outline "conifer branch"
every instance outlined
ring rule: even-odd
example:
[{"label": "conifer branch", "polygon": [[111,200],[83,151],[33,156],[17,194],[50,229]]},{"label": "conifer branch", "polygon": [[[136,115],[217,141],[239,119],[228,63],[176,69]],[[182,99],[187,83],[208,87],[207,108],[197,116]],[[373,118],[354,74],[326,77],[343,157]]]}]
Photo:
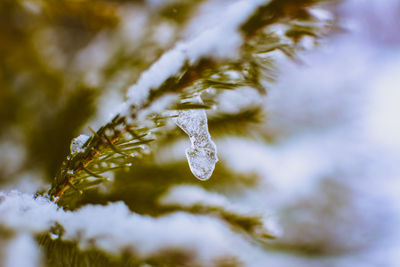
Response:
[{"label": "conifer branch", "polygon": [[[161,57],[148,71],[143,74],[136,85],[131,88],[124,108],[108,123],[99,129],[83,144],[78,153],[71,153],[63,163],[48,193],[51,199],[55,200],[59,205],[66,205],[69,201],[64,199],[66,195],[73,196],[75,191],[70,189],[75,188],[82,191],[93,185],[103,182],[102,173],[106,172],[117,166],[124,166],[130,162],[136,157],[147,153],[156,136],[165,135],[174,128],[168,127],[168,112],[189,109],[207,109],[210,105],[185,101],[209,88],[218,89],[233,89],[246,86],[257,89],[261,93],[265,93],[265,84],[275,78],[272,71],[273,59],[267,55],[272,52],[278,50],[292,57],[298,49],[297,42],[304,35],[317,37],[324,33],[326,25],[321,23],[310,15],[305,8],[317,2],[308,0],[296,1],[286,1],[274,1],[259,5],[252,2],[240,1],[237,5],[241,5],[248,9],[248,17],[240,19],[233,18],[232,34],[239,28],[239,33],[242,39],[236,55],[221,56],[211,51],[196,52],[199,44],[211,49],[223,49],[223,44],[207,44],[208,34],[213,33],[213,29],[207,31],[196,39],[181,43]],[[162,78],[154,81],[152,75],[161,67],[165,68],[174,63],[173,70],[166,73],[161,74]],[[284,24],[287,30],[281,35],[277,34],[268,27],[274,24]],[[164,101],[163,105],[156,109],[153,105],[158,101]],[[216,26],[216,32],[226,30],[226,26]],[[87,177],[95,177],[94,181],[87,182]],[[233,79],[229,73],[237,73]],[[176,62],[172,60],[182,61],[182,64]],[[216,89],[214,96],[219,93]]]}]

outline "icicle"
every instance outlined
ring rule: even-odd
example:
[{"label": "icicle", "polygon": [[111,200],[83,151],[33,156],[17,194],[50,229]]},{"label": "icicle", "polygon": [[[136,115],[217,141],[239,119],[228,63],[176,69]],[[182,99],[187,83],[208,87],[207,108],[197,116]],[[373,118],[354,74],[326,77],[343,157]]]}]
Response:
[{"label": "icicle", "polygon": [[[186,155],[191,171],[198,179],[203,180],[209,179],[213,172],[217,160],[218,162],[216,145],[211,139],[208,129],[207,118],[205,110],[198,109],[194,109],[190,110],[183,110],[179,111],[178,116],[175,120],[176,124],[189,136],[191,143],[191,147],[186,150]],[[203,103],[200,96],[189,99],[190,102]]]},{"label": "icicle", "polygon": [[89,138],[89,136],[85,135],[79,135],[79,136],[73,139],[71,143],[70,148],[71,154],[76,154],[84,151],[83,146]]}]

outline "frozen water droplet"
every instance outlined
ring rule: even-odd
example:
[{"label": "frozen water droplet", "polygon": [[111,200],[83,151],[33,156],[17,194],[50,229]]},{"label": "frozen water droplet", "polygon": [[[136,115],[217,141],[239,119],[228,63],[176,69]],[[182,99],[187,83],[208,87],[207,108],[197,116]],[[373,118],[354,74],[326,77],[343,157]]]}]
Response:
[{"label": "frozen water droplet", "polygon": [[[186,150],[186,156],[192,173],[200,180],[206,180],[210,178],[213,172],[215,165],[218,160],[217,155],[217,149],[215,144],[212,140],[208,130],[207,117],[205,110],[195,109],[191,110],[180,110],[178,116],[175,120],[176,124],[190,137],[191,143],[191,147]],[[202,103],[200,96],[187,100],[193,102]]]},{"label": "frozen water droplet", "polygon": [[211,140],[212,144],[209,148],[189,148],[186,150],[186,154],[189,164],[190,168],[192,172],[198,179],[202,180],[206,180],[210,178],[212,174],[215,167],[217,160],[215,144]]},{"label": "frozen water droplet", "polygon": [[50,231],[49,235],[52,240],[55,240],[59,238],[59,235],[54,233],[51,233]]},{"label": "frozen water droplet", "polygon": [[70,146],[71,154],[75,154],[79,153],[84,152],[83,146],[89,138],[89,136],[85,135],[79,135],[79,136],[73,139]]}]

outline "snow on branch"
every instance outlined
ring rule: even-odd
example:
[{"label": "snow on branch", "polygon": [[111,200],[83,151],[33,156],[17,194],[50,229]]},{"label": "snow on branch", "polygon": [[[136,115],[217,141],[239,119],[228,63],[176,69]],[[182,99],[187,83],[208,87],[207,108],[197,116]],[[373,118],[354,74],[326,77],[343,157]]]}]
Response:
[{"label": "snow on branch", "polygon": [[158,88],[170,77],[177,74],[188,60],[189,64],[195,64],[199,59],[204,57],[217,58],[234,58],[237,54],[242,43],[242,36],[240,35],[239,28],[260,5],[269,1],[254,0],[252,1],[247,0],[243,0],[230,5],[220,17],[214,28],[206,29],[196,37],[185,41],[179,42],[174,48],[167,52],[145,72],[141,75],[138,82],[129,88],[127,106],[134,105],[140,107],[147,101],[151,90]]},{"label": "snow on branch", "polygon": [[224,196],[220,194],[208,191],[198,186],[184,185],[171,187],[159,200],[159,204],[169,207],[178,207],[181,209],[201,214],[206,213],[217,215],[231,224],[235,226],[237,230],[244,230],[256,240],[274,239],[281,234],[281,230],[274,220],[256,212],[252,211],[247,207],[232,203]]},{"label": "snow on branch", "polygon": [[[201,180],[207,180],[213,172],[217,160],[216,147],[209,134],[207,116],[204,109],[210,108],[220,89],[234,89],[246,87],[255,88],[260,95],[265,92],[266,84],[273,79],[273,59],[270,54],[279,50],[289,56],[293,57],[303,36],[318,36],[319,32],[323,33],[324,23],[311,16],[306,20],[298,18],[301,9],[312,5],[314,1],[304,0],[294,6],[291,1],[245,0],[238,0],[227,6],[219,5],[220,12],[211,27],[205,28],[196,35],[179,42],[171,49],[163,54],[148,70],[143,72],[136,84],[128,89],[127,100],[118,107],[111,120],[101,127],[85,142],[80,142],[78,148],[73,144],[72,154],[68,156],[54,179],[49,196],[61,206],[67,207],[76,194],[104,182],[108,178],[101,176],[114,168],[129,166],[134,158],[151,151],[150,143],[176,129],[170,123],[173,116],[178,126],[189,135],[192,145],[185,153],[192,173]],[[202,100],[202,93],[210,88],[207,92],[210,101],[205,104]],[[279,32],[273,26],[282,26]],[[294,23],[287,19],[292,15]]]},{"label": "snow on branch", "polygon": [[[237,2],[228,7],[224,14],[220,16],[219,20],[214,28],[206,29],[196,37],[179,43],[172,49],[166,53],[146,71],[141,75],[138,82],[129,88],[128,93],[128,101],[121,106],[126,109],[121,112],[124,116],[129,116],[131,106],[143,113],[143,108],[149,101],[149,97],[152,90],[157,90],[169,78],[179,73],[187,61],[191,66],[204,57],[215,58],[236,58],[243,41],[239,28],[259,6],[268,1],[250,1],[246,0]],[[187,157],[191,171],[199,180],[206,180],[210,178],[217,162],[216,147],[208,132],[207,117],[204,110],[180,111],[176,123],[181,128],[189,135],[192,143],[192,147],[186,151]],[[197,101],[202,103],[201,99],[198,95]]]},{"label": "snow on branch", "polygon": [[[57,238],[64,240],[77,241],[81,248],[89,248],[93,246],[104,251],[118,255],[123,251],[128,250],[141,258],[145,258],[172,247],[190,253],[195,253],[197,261],[211,265],[213,259],[237,254],[240,248],[248,246],[244,240],[232,231],[219,219],[203,215],[195,215],[183,212],[177,212],[156,218],[132,213],[123,202],[112,203],[105,206],[95,205],[88,205],[76,211],[65,211],[57,207],[54,203],[43,197],[34,198],[30,195],[13,191],[8,193],[0,192],[0,226],[23,233],[36,234],[48,231],[57,224],[63,228],[63,234]],[[31,238],[25,238],[31,242]],[[230,246],[234,242],[235,247]]]},{"label": "snow on branch", "polygon": [[[150,149],[139,150],[135,147],[128,148],[124,145],[135,139],[139,142],[146,142],[143,147],[148,148],[147,143],[153,140],[144,129],[153,129],[159,131],[155,117],[148,118],[150,112],[157,110],[156,116],[165,116],[164,112],[174,108],[173,104],[178,105],[183,98],[184,90],[191,87],[197,81],[205,78],[204,71],[216,68],[214,60],[222,59],[231,60],[236,58],[240,54],[243,43],[243,37],[240,28],[259,7],[268,2],[259,0],[247,1],[242,0],[234,3],[224,10],[214,27],[206,29],[195,37],[178,43],[175,47],[168,51],[146,71],[141,75],[137,83],[129,88],[126,101],[119,107],[116,115],[80,147],[76,151],[80,152],[68,156],[55,178],[51,189],[49,193],[50,197],[58,202],[65,195],[72,195],[71,191],[81,192],[89,186],[95,185],[105,180],[101,174],[108,170],[95,167],[102,165],[101,158],[106,158],[113,153],[124,156],[126,158],[119,158],[116,164],[120,166],[126,165],[130,155],[136,155]],[[211,175],[217,160],[215,146],[208,133],[200,137],[208,136],[207,147],[203,141],[193,141],[193,144],[203,144],[202,148],[197,147],[198,153],[188,153],[189,164],[195,176],[202,180],[208,179]],[[190,97],[199,96],[210,84],[205,83],[191,93],[186,92]],[[101,179],[97,181],[89,182],[85,180],[86,174]],[[195,116],[201,120],[207,122],[207,116]],[[159,101],[163,102],[161,108],[153,105]],[[176,109],[193,109],[188,102],[188,106]],[[206,127],[201,127],[195,130],[203,131]],[[208,81],[216,86],[219,82]],[[190,139],[194,139],[197,135],[191,135]],[[223,84],[232,87],[228,82]],[[184,112],[178,116],[188,114]],[[238,87],[240,82],[233,86]],[[149,121],[152,126],[147,126]],[[125,137],[128,132],[130,137]]]}]

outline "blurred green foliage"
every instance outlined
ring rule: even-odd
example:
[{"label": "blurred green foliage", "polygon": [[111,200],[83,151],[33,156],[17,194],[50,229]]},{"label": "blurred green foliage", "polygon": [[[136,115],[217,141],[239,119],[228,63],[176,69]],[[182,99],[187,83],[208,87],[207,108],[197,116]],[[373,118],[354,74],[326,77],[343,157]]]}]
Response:
[{"label": "blurred green foliage", "polygon": [[[72,61],[75,55],[93,39],[99,31],[115,27],[119,21],[115,13],[115,4],[99,1],[11,1],[5,0],[0,3],[0,78],[0,134],[1,140],[12,140],[14,132],[18,132],[15,142],[24,143],[28,154],[25,161],[17,173],[32,168],[43,167],[48,181],[54,175],[62,160],[66,155],[71,138],[77,134],[80,128],[88,120],[95,110],[93,102],[98,94],[98,88],[91,88],[86,85],[78,73],[74,73]],[[56,64],[57,56],[66,60],[61,64]],[[0,173],[1,180],[10,180],[14,177],[5,177]],[[50,52],[56,46],[56,51]]]},{"label": "blurred green foliage", "polygon": [[[96,100],[111,90],[118,90],[122,92],[137,79],[139,73],[153,62],[168,46],[160,47],[154,40],[147,38],[128,41],[120,36],[121,27],[120,22],[124,17],[123,9],[131,9],[135,12],[146,12],[154,15],[144,35],[152,35],[155,27],[172,19],[165,4],[162,12],[146,8],[143,1],[63,0],[3,0],[0,4],[0,142],[20,143],[27,150],[26,155],[17,169],[10,172],[0,170],[0,183],[12,184],[21,173],[34,169],[43,170],[43,179],[51,181],[65,156],[69,153],[69,144],[72,138],[80,133],[83,127],[99,108]],[[79,64],[81,55],[85,50],[98,42],[99,37],[105,37],[111,48],[97,51],[99,57],[103,57],[110,53],[109,60],[100,66],[99,76],[102,82],[94,84],[88,80],[88,74]],[[188,15],[190,7],[197,6],[190,1],[185,1],[172,9]],[[116,87],[116,81],[120,76],[129,77],[125,79],[119,79]],[[183,20],[172,22],[179,26]]]}]

